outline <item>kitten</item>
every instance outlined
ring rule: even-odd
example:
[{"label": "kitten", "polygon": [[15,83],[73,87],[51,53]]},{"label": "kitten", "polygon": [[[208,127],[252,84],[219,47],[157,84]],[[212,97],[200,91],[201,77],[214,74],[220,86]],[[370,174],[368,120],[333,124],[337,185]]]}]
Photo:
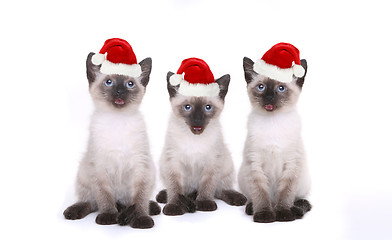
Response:
[{"label": "kitten", "polygon": [[304,148],[301,136],[301,127],[300,118],[296,108],[296,104],[302,89],[307,69],[307,60],[301,60],[301,64],[305,71],[304,76],[300,78],[293,76],[293,81],[286,83],[280,82],[254,72],[254,63],[251,59],[244,57],[243,64],[248,93],[252,108],[248,121],[248,133],[244,149],[244,159],[239,172],[238,178],[240,189],[248,199],[246,213],[250,215],[254,214],[253,218],[255,222],[291,221],[301,217],[312,208],[310,204],[305,198],[310,190],[310,182]]},{"label": "kitten", "polygon": [[[86,62],[90,93],[95,106],[90,125],[90,132],[87,151],[81,161],[77,176],[76,189],[78,201],[63,212],[66,219],[81,219],[90,213],[98,210],[99,214],[96,218],[96,223],[105,225],[118,223],[122,225],[130,224],[133,228],[151,228],[155,223],[149,215],[149,200],[155,181],[155,169],[151,157],[144,119],[138,109],[144,95],[149,79],[152,63],[151,58],[147,58],[139,63],[142,73],[138,78],[119,74],[104,74],[100,71],[101,65],[92,64],[92,57],[95,53],[89,53]],[[160,209],[157,204],[150,203],[150,213],[159,215]]]},{"label": "kitten", "polygon": [[167,190],[162,190],[157,196],[157,202],[167,203],[163,209],[164,215],[181,215],[186,212],[205,211],[213,211],[217,209],[214,197],[222,200],[231,205],[239,206],[246,204],[246,198],[241,194],[233,190],[234,170],[232,159],[223,139],[219,117],[222,111],[230,80],[230,75],[225,75],[215,81],[219,86],[219,96],[205,96],[199,97],[182,95],[178,91],[178,87],[170,84],[170,77],[174,74],[170,71],[167,76],[167,85],[172,109],[164,147],[160,161],[160,173]]}]

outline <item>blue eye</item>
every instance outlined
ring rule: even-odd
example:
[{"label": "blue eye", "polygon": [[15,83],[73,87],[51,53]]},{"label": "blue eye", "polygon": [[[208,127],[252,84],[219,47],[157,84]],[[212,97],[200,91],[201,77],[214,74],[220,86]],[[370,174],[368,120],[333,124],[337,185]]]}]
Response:
[{"label": "blue eye", "polygon": [[261,92],[265,90],[265,86],[262,84],[261,84],[257,86],[257,90]]},{"label": "blue eye", "polygon": [[282,85],[280,85],[279,87],[278,85],[277,91],[282,93],[286,91],[286,87]]},{"label": "blue eye", "polygon": [[185,106],[183,107],[185,111],[191,111],[192,110],[192,106],[188,104],[185,104],[187,105],[183,105]]},{"label": "blue eye", "polygon": [[209,111],[207,112],[212,111],[213,107],[210,105],[206,105],[204,109],[206,110],[204,111]]},{"label": "blue eye", "polygon": [[110,79],[109,79],[104,82],[105,86],[108,86],[109,87],[113,85],[113,81]]},{"label": "blue eye", "polygon": [[131,89],[135,87],[135,83],[132,81],[130,81],[126,83],[127,88]]}]

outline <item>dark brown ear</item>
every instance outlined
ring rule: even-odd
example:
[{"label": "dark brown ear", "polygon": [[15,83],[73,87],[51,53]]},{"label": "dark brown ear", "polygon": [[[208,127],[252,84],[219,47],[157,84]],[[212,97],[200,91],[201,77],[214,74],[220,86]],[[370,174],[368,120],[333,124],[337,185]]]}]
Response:
[{"label": "dark brown ear", "polygon": [[141,82],[144,87],[146,87],[149,81],[150,77],[150,75],[152,67],[152,59],[150,58],[146,58],[139,63],[139,64],[141,67],[142,72],[141,77]]},{"label": "dark brown ear", "polygon": [[98,74],[100,70],[101,65],[94,65],[91,60],[93,55],[96,53],[90,52],[87,57],[86,62],[86,70],[87,76],[89,83],[89,87],[95,81],[96,77]]},{"label": "dark brown ear", "polygon": [[247,83],[248,84],[253,81],[253,79],[257,74],[253,69],[254,62],[249,58],[245,57],[243,59],[243,66],[245,77],[245,79]]},{"label": "dark brown ear", "polygon": [[228,73],[220,78],[215,80],[215,81],[219,86],[220,89],[219,96],[222,100],[224,100],[226,95],[227,94],[230,81],[230,76]]},{"label": "dark brown ear", "polygon": [[167,87],[170,97],[171,98],[175,97],[177,93],[178,89],[178,86],[175,86],[171,85],[170,80],[170,78],[173,74],[174,76],[174,73],[169,71],[167,74]]},{"label": "dark brown ear", "polygon": [[296,85],[297,84],[301,89],[304,83],[305,77],[307,73],[307,61],[305,59],[301,59],[301,66],[305,69],[305,73],[303,77],[297,79]]}]

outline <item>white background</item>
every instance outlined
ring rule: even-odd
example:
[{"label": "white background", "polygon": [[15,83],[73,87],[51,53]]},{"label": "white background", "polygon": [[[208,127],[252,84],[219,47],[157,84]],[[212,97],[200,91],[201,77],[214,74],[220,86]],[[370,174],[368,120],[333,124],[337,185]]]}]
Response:
[{"label": "white background", "polygon": [[[4,1],[0,4],[0,68],[1,74],[0,115],[0,227],[1,239],[33,239],[47,237],[54,239],[195,239],[205,238],[298,239],[391,239],[392,195],[391,177],[392,65],[391,4],[387,1],[305,1],[183,1],[177,0],[141,1]],[[256,224],[244,212],[244,207],[232,207],[218,201],[218,210],[211,213],[199,212],[178,217],[154,216],[155,228],[148,230],[136,230],[129,227],[111,226],[100,226],[94,223],[96,213],[78,221],[66,221],[62,215],[63,210],[75,201],[74,184],[78,163],[86,147],[89,119],[93,107],[88,91],[88,84],[85,74],[85,60],[89,51],[98,52],[105,40],[114,37],[124,38],[130,42],[139,61],[152,56],[153,65],[151,77],[141,109],[146,118],[154,162],[158,161],[163,142],[170,110],[165,78],[167,71],[176,71],[184,58],[193,57],[204,58],[217,78],[228,72],[232,77],[224,111],[221,117],[226,141],[232,153],[237,171],[242,159],[242,150],[246,134],[246,120],[250,109],[242,67],[242,58],[246,56],[256,60],[276,42],[290,42],[299,48],[302,58],[307,58],[309,67],[299,105],[303,121],[303,131],[313,182],[310,199],[314,207],[303,220],[287,223]],[[161,186],[158,180],[156,193]]]}]

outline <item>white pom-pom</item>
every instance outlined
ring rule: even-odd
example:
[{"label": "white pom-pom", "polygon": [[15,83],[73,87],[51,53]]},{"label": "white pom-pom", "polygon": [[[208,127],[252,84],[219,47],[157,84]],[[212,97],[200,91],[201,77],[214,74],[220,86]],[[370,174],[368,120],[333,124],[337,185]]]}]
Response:
[{"label": "white pom-pom", "polygon": [[94,65],[101,65],[105,60],[105,55],[100,53],[95,54],[93,55],[91,60]]},{"label": "white pom-pom", "polygon": [[183,78],[182,74],[174,74],[170,77],[169,81],[171,85],[176,86],[180,84],[183,79]]},{"label": "white pom-pom", "polygon": [[305,69],[300,65],[297,65],[297,64],[293,66],[293,72],[295,76],[299,78],[303,77],[305,73]]}]

